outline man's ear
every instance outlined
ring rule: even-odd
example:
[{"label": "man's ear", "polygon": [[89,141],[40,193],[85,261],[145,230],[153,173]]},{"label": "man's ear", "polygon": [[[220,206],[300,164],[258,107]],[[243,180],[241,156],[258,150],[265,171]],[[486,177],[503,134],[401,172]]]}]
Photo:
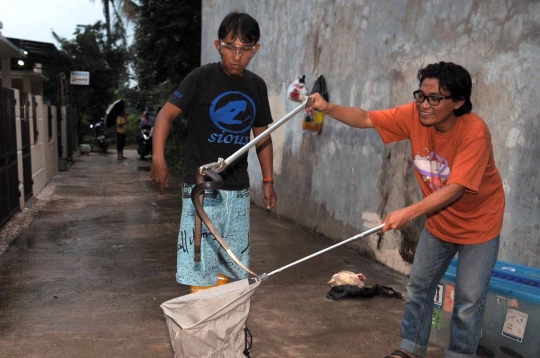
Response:
[{"label": "man's ear", "polygon": [[464,105],[465,101],[466,100],[462,99],[456,102],[455,103],[455,110],[459,109],[460,107]]},{"label": "man's ear", "polygon": [[255,49],[252,56],[251,57],[251,58],[255,56],[255,55],[258,51],[260,48],[260,43],[258,43],[255,45]]},{"label": "man's ear", "polygon": [[220,42],[219,40],[215,40],[214,43],[214,44],[216,48],[216,49],[221,56],[221,47]]}]

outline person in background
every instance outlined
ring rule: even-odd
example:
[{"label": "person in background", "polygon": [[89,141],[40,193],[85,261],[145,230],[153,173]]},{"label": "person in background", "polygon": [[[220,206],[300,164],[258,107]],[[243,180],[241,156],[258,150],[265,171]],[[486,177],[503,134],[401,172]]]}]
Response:
[{"label": "person in background", "polygon": [[[150,137],[152,136],[153,132],[154,119],[150,118],[149,112],[148,111],[144,111],[142,116],[140,120],[140,126],[141,130],[149,129]],[[141,133],[139,130],[136,136],[136,141],[137,145],[138,145],[142,137]]]},{"label": "person in background", "polygon": [[117,139],[117,160],[123,160],[128,159],[123,155],[123,151],[126,143],[126,129],[128,113],[124,112],[116,118]]},{"label": "person in background", "polygon": [[455,63],[439,62],[427,66],[418,72],[419,88],[412,93],[414,101],[391,109],[369,111],[354,107],[346,107],[326,102],[319,94],[312,95],[315,101],[307,110],[308,114],[317,109],[350,126],[357,128],[375,128],[385,144],[409,138],[413,157],[413,168],[423,194],[423,200],[388,214],[384,219],[383,232],[401,229],[417,216],[426,215],[427,219],[416,250],[407,288],[407,294],[401,326],[402,341],[400,348],[384,358],[399,358],[422,357],[426,355],[431,326],[434,298],[437,286],[454,256],[458,254],[454,309],[450,326],[451,340],[444,354],[445,358],[475,358],[480,337],[486,297],[492,271],[497,258],[505,205],[505,197],[502,181],[495,163],[490,131],[482,118],[471,112],[472,80],[467,70]]},{"label": "person in background", "polygon": [[151,117],[150,119],[149,113],[148,111],[144,111],[143,116],[140,121],[140,123],[141,127],[145,126],[149,126],[150,129],[153,125],[154,120]]},{"label": "person in background", "polygon": [[[223,20],[218,31],[218,39],[213,43],[222,61],[197,68],[189,73],[159,112],[154,128],[153,139],[153,163],[150,176],[162,193],[169,180],[169,175],[164,156],[164,148],[172,120],[182,114],[189,117],[187,146],[183,182],[183,202],[177,252],[177,282],[191,286],[191,293],[211,287],[219,283],[226,283],[231,278],[244,279],[248,274],[232,260],[203,225],[201,249],[201,262],[194,262],[194,237],[195,209],[190,197],[192,189],[196,182],[196,170],[203,165],[230,156],[250,141],[250,132],[255,136],[260,135],[272,121],[266,84],[260,77],[245,68],[259,49],[260,30],[257,21],[246,13],[230,13]],[[247,153],[221,172],[224,184],[224,189],[205,194],[204,206],[206,211],[234,254],[247,268],[249,264],[250,243],[249,238],[249,221],[250,205]],[[271,136],[257,143],[256,150],[263,178],[263,203],[268,210],[274,208],[277,198],[273,188],[273,153]]]}]

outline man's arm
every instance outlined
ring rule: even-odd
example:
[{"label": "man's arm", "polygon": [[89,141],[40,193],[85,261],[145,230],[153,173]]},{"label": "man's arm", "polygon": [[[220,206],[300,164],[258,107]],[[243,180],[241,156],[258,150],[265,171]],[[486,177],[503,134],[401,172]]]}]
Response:
[{"label": "man's arm", "polygon": [[163,194],[164,188],[168,185],[169,179],[168,169],[165,162],[164,155],[164,150],[166,141],[170,132],[171,124],[174,119],[182,113],[181,109],[169,102],[167,102],[158,113],[153,130],[152,143],[152,168],[150,174],[151,179],[154,181],[161,194]]},{"label": "man's arm", "polygon": [[[273,178],[273,149],[271,136],[268,136],[261,140],[256,146],[256,150],[263,178]],[[275,207],[277,199],[273,186],[273,183],[263,183],[263,203],[267,209],[271,209]],[[265,126],[266,127],[252,127],[253,134],[256,137],[265,131],[269,127]]]},{"label": "man's arm", "polygon": [[357,128],[374,128],[374,126],[370,119],[369,112],[360,108],[354,107],[346,107],[329,103],[319,94],[317,93],[310,95],[314,100],[313,106],[306,107],[307,113],[311,115],[313,110],[317,110],[323,112],[347,125]]},{"label": "man's arm", "polygon": [[434,192],[426,197],[422,200],[416,203],[399,210],[389,213],[384,220],[385,225],[383,228],[383,232],[390,230],[399,230],[412,220],[418,216],[435,212],[448,206],[460,199],[465,191],[465,187],[458,184],[452,183]]}]

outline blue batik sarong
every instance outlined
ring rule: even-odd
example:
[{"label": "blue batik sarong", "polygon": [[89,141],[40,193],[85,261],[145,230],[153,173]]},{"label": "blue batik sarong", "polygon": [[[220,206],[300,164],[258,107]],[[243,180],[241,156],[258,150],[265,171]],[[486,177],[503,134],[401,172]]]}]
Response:
[{"label": "blue batik sarong", "polygon": [[[183,203],[177,249],[177,268],[176,281],[182,284],[194,286],[211,286],[217,283],[218,272],[230,278],[244,279],[248,277],[248,273],[236,264],[210,232],[206,226],[202,223],[201,256],[201,262],[194,262],[194,231],[196,211],[191,199],[191,193],[193,185],[184,184],[183,191]],[[205,192],[204,209],[208,216],[231,250],[245,266],[249,268],[249,212],[250,206],[249,189],[236,191],[214,190]]]}]

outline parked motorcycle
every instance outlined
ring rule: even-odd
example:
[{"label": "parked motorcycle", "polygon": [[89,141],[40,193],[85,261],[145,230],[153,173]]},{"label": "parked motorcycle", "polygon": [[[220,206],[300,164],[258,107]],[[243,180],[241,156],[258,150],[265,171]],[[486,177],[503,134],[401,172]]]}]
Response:
[{"label": "parked motorcycle", "polygon": [[152,126],[148,125],[141,125],[141,131],[138,138],[137,145],[137,152],[139,155],[141,160],[145,160],[145,157],[152,154]]},{"label": "parked motorcycle", "polygon": [[98,143],[101,152],[105,154],[107,153],[109,144],[108,139],[106,133],[104,122],[99,122],[94,125],[95,135],[95,137]]}]

